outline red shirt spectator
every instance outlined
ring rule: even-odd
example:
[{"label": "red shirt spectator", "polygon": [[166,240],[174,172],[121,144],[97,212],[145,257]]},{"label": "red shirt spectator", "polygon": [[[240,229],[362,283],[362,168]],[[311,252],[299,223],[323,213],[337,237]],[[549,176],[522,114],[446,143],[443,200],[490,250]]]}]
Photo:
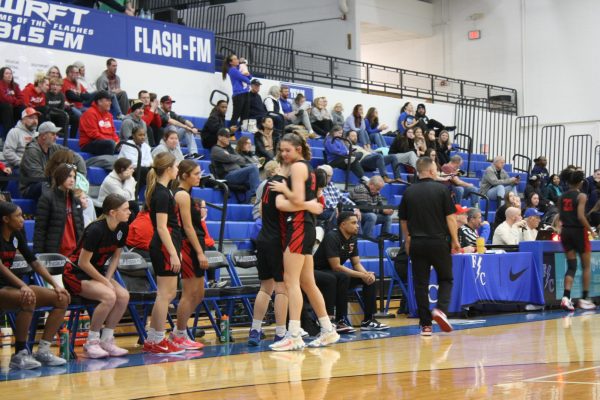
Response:
[{"label": "red shirt spectator", "polygon": [[12,71],[9,67],[0,68],[0,103],[7,103],[13,106],[23,106],[24,104],[23,100],[22,93],[18,84],[14,81]]},{"label": "red shirt spectator", "polygon": [[95,100],[91,107],[81,116],[79,129],[80,133],[79,145],[82,148],[94,141],[101,140],[111,140],[116,143],[120,140],[119,139],[115,129],[113,117],[108,110],[110,109],[110,99],[107,103],[108,105],[108,109],[99,105],[99,101],[102,101],[106,99],[99,100]]},{"label": "red shirt spectator", "polygon": [[35,108],[42,107],[46,105],[46,98],[45,94],[49,89],[49,83],[48,79],[44,77],[38,80],[37,82],[28,84],[22,92],[24,103],[26,107],[31,107]]}]

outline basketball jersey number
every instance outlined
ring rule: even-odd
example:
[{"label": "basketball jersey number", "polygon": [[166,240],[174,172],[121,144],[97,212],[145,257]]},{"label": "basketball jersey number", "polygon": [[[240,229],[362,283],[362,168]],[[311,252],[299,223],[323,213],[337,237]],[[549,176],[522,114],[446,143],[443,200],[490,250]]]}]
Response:
[{"label": "basketball jersey number", "polygon": [[311,179],[311,181],[310,188],[313,191],[317,190],[316,189],[316,174],[313,172],[310,173]]},{"label": "basketball jersey number", "polygon": [[563,211],[573,211],[573,204],[572,199],[563,199],[562,206]]}]

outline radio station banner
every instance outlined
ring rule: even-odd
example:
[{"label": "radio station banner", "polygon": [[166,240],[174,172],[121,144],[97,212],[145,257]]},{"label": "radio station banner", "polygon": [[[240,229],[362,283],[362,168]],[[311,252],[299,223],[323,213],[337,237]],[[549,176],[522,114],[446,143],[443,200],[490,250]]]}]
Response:
[{"label": "radio station banner", "polygon": [[214,32],[188,28],[173,24],[110,13],[51,2],[35,0],[0,0],[0,41],[21,45],[33,46],[164,65],[180,68],[210,72],[214,72]]},{"label": "radio station banner", "polygon": [[314,98],[314,91],[313,87],[295,84],[296,83],[282,82],[281,81],[281,85],[287,86],[290,90],[290,94],[289,99],[293,99],[299,94],[303,94],[305,97],[307,102],[312,102]]}]

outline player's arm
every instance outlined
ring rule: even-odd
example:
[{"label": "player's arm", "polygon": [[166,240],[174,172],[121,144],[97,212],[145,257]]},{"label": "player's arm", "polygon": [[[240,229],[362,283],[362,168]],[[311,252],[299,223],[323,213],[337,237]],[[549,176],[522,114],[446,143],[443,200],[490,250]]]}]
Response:
[{"label": "player's arm", "polygon": [[581,192],[578,196],[578,201],[577,216],[580,223],[584,226],[587,231],[592,233],[595,234],[585,214],[585,206],[587,202],[587,195]]}]

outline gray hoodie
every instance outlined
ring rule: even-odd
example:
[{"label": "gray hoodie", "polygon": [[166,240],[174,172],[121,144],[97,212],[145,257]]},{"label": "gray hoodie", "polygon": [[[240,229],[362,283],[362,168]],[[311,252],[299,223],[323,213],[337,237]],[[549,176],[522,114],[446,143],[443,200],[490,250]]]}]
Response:
[{"label": "gray hoodie", "polygon": [[160,144],[153,149],[151,155],[152,153],[152,157],[154,157],[158,154],[164,152],[169,152],[175,156],[177,160],[178,161],[182,161],[184,160],[184,156],[181,151],[179,147],[173,150],[170,150],[166,145],[164,141],[165,140],[161,140]]},{"label": "gray hoodie", "polygon": [[[145,122],[141,119],[138,120],[134,119],[132,114],[127,114],[123,120],[121,127],[119,136],[121,140],[125,141],[131,139],[132,134],[138,127],[142,127],[143,131],[147,133],[147,127]],[[146,135],[146,139],[145,140],[148,144],[148,135]]]},{"label": "gray hoodie", "polygon": [[4,145],[3,152],[4,157],[9,167],[14,168],[18,168],[20,165],[26,147],[33,139],[35,132],[30,131],[19,121],[14,128],[9,131]]}]

